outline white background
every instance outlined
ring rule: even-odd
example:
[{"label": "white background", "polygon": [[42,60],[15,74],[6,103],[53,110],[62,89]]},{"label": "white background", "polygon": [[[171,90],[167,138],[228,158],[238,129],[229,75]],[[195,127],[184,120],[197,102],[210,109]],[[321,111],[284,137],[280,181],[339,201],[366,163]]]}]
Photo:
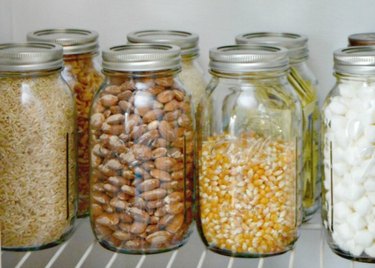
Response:
[{"label": "white background", "polygon": [[305,34],[309,37],[310,59],[310,65],[320,82],[319,96],[321,101],[332,87],[335,81],[332,75],[333,61],[333,50],[347,46],[347,36],[353,33],[375,31],[375,0],[230,0],[101,0],[66,0],[62,1],[50,0],[0,0],[0,42],[19,41],[24,41],[27,32],[45,28],[62,27],[69,27],[93,29],[99,31],[101,48],[126,43],[126,34],[131,31],[149,29],[171,29],[191,31],[198,33],[200,37],[201,61],[204,69],[207,70],[208,58],[208,50],[213,47],[234,43],[234,37],[241,33],[259,31],[279,31]]}]

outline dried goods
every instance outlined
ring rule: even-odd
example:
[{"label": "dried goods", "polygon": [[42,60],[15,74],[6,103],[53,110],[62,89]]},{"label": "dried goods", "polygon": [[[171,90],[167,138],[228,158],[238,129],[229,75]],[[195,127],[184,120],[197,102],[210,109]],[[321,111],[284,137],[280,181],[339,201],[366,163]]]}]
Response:
[{"label": "dried goods", "polygon": [[78,147],[77,164],[78,190],[79,190],[78,211],[78,215],[84,215],[88,212],[89,202],[89,112],[93,97],[103,81],[103,77],[94,64],[93,57],[89,52],[88,54],[70,55],[66,55],[64,58],[65,68],[63,72],[63,76],[75,94],[77,114],[77,143]]},{"label": "dried goods", "polygon": [[75,216],[76,187],[75,180],[74,105],[72,96],[67,87],[59,78],[59,74],[52,74],[39,77],[22,77],[0,78],[0,92],[3,103],[0,107],[0,215],[2,247],[9,248],[35,248],[59,241],[72,227],[72,221]]},{"label": "dried goods", "polygon": [[[92,191],[93,197],[92,212],[93,228],[99,240],[107,246],[128,252],[154,252],[179,246],[188,235],[192,217],[193,163],[193,150],[186,150],[193,147],[193,122],[190,115],[185,112],[186,105],[190,105],[190,99],[174,80],[170,76],[153,79],[139,78],[130,78],[116,85],[106,86],[98,95],[92,107],[91,128]],[[174,144],[182,138],[182,143]]]},{"label": "dried goods", "polygon": [[266,254],[286,251],[296,238],[296,197],[295,149],[293,144],[270,138],[264,138],[252,134],[244,135],[238,139],[234,139],[227,135],[220,135],[214,136],[203,142],[200,163],[199,194],[200,224],[209,247],[215,247],[232,252],[241,253]]}]

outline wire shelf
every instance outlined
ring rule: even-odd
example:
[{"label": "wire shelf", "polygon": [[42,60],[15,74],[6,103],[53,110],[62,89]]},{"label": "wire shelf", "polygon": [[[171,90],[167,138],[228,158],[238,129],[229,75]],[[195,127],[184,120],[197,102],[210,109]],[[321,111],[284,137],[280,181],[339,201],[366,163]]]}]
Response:
[{"label": "wire shelf", "polygon": [[217,254],[205,249],[195,229],[187,244],[175,251],[153,255],[130,255],[111,252],[100,246],[94,239],[88,219],[78,219],[75,234],[66,242],[56,247],[39,251],[29,252],[0,252],[0,268],[37,268],[41,267],[52,268],[68,268],[72,267],[79,268],[94,268],[98,267],[113,268],[173,268],[212,268],[266,268],[374,268],[374,265],[350,261],[333,254],[324,241],[318,214],[309,223],[302,225],[300,237],[296,244],[295,249],[285,254],[273,257],[248,259],[228,257]]}]

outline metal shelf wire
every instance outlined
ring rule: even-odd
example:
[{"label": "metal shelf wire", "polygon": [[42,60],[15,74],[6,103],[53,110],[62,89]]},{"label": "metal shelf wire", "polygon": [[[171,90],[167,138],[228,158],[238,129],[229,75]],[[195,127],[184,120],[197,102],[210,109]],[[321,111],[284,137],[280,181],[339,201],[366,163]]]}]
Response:
[{"label": "metal shelf wire", "polygon": [[90,268],[102,267],[110,268],[191,268],[276,268],[374,268],[373,264],[366,264],[349,261],[333,254],[325,243],[322,234],[322,230],[318,214],[310,222],[302,226],[300,237],[293,251],[275,257],[252,259],[235,258],[222,256],[205,249],[195,229],[187,244],[175,251],[153,255],[129,255],[111,252],[100,246],[95,240],[90,228],[88,219],[78,219],[75,234],[66,242],[56,247],[39,251],[29,252],[0,252],[0,268],[37,268],[41,267],[52,268]]}]

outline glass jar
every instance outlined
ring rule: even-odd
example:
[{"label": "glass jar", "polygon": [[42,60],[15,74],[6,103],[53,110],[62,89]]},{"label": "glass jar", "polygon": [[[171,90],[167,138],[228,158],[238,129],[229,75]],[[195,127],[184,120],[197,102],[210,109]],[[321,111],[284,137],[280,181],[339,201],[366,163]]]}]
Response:
[{"label": "glass jar", "polygon": [[212,77],[207,89],[208,96],[200,102],[198,109],[200,120],[197,124],[198,134],[198,183],[196,187],[198,208],[197,226],[204,244],[210,249],[218,253],[230,256],[247,257],[263,257],[284,253],[292,248],[298,236],[297,232],[301,210],[300,193],[298,189],[298,156],[301,149],[301,109],[300,104],[287,80],[288,61],[286,48],[262,46],[238,45],[221,47],[210,50],[210,70]]},{"label": "glass jar", "polygon": [[375,156],[374,139],[375,133],[375,47],[352,47],[339,50],[334,53],[336,84],[325,100],[322,113],[322,150],[324,166],[323,179],[323,203],[322,216],[328,242],[330,247],[336,254],[349,259],[375,263],[375,171],[374,166]]},{"label": "glass jar", "polygon": [[287,48],[290,61],[290,71],[288,76],[288,80],[293,87],[298,96],[303,108],[303,164],[302,168],[303,194],[303,221],[309,220],[318,209],[321,190],[319,155],[320,114],[317,96],[317,80],[307,64],[308,54],[307,44],[308,40],[307,36],[291,33],[259,32],[261,33],[251,33],[238,35],[235,41],[239,44],[260,44],[281,46]]},{"label": "glass jar", "polygon": [[47,29],[31,32],[27,36],[29,41],[40,41],[60,44],[63,48],[65,68],[62,73],[63,77],[67,82],[75,96],[77,111],[77,131],[78,151],[77,160],[78,182],[79,197],[78,204],[78,216],[83,217],[88,215],[89,207],[89,112],[93,97],[103,81],[103,76],[100,71],[98,48],[98,34],[94,31],[79,29]]},{"label": "glass jar", "polygon": [[207,84],[206,80],[204,78],[204,72],[199,62],[199,49],[198,44],[199,36],[195,33],[171,30],[145,30],[129,33],[127,36],[128,42],[133,43],[149,43],[172,44],[180,47],[181,50],[182,66],[179,76],[183,83],[190,92],[192,96],[192,101],[194,105],[194,109],[195,111],[200,100],[204,95]]},{"label": "glass jar", "polygon": [[177,75],[181,68],[179,47],[171,45],[134,44],[115,47],[103,52],[103,70],[107,78],[94,100],[91,113],[90,133],[91,167],[91,222],[95,235],[102,246],[117,252],[137,254],[157,253],[171,250],[180,247],[186,242],[191,231],[192,213],[194,134],[194,127],[190,102],[191,98],[184,88]]},{"label": "glass jar", "polygon": [[0,45],[0,94],[2,102],[0,106],[0,219],[1,233],[1,245],[3,250],[12,250],[21,251],[42,249],[56,245],[67,239],[72,232],[75,218],[77,196],[75,176],[75,113],[74,100],[68,86],[61,77],[61,71],[63,66],[62,49],[59,45],[43,43],[14,43]]}]

